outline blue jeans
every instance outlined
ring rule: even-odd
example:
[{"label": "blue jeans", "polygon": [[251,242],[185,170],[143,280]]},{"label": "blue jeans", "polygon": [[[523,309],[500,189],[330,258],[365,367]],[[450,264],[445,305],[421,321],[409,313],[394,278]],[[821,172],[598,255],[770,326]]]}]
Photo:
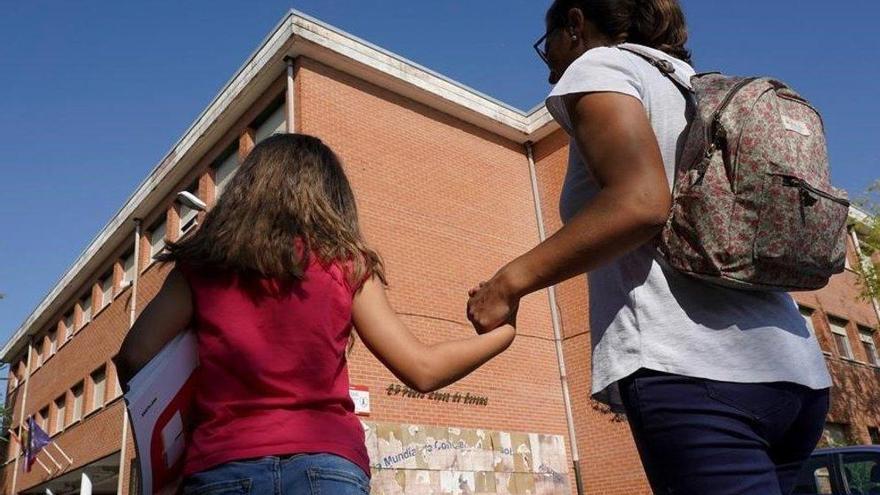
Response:
[{"label": "blue jeans", "polygon": [[287,457],[277,457],[273,456],[250,460],[230,462],[190,476],[184,482],[183,491],[184,495],[333,495],[361,495],[370,493],[370,482],[368,477],[360,467],[345,458],[330,454],[298,454]]},{"label": "blue jeans", "polygon": [[829,405],[829,390],[813,390],[792,383],[729,383],[642,370],[618,383],[630,425],[647,476],[656,495],[787,495],[792,492],[798,473],[820,439]]}]

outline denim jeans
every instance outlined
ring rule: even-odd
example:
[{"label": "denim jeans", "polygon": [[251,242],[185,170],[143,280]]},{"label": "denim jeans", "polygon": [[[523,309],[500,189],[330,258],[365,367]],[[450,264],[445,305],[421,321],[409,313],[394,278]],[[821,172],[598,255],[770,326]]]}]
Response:
[{"label": "denim jeans", "polygon": [[813,390],[792,383],[729,383],[642,370],[618,383],[630,425],[647,476],[656,495],[789,495],[793,489],[798,473],[820,439],[829,405],[829,390]]},{"label": "denim jeans", "polygon": [[370,482],[368,477],[360,467],[345,458],[330,454],[298,454],[287,457],[277,457],[273,456],[250,460],[230,462],[190,476],[184,482],[183,491],[184,495],[318,495],[361,495],[370,493]]}]

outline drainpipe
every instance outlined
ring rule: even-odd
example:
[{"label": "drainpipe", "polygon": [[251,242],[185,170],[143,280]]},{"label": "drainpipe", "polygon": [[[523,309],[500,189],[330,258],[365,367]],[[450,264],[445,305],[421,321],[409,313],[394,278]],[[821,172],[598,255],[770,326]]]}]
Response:
[{"label": "drainpipe", "polygon": [[286,120],[287,133],[294,133],[296,129],[295,124],[295,110],[296,108],[294,78],[294,63],[295,59],[291,55],[284,58],[287,68],[286,106],[287,114]]},{"label": "drainpipe", "polygon": [[[559,376],[561,384],[573,466],[576,484],[576,491],[578,495],[584,495],[579,459],[579,454],[565,363],[559,311],[557,303],[555,286],[549,286],[548,293],[555,347],[559,371]],[[541,200],[538,185],[533,150],[533,143],[529,140],[525,145],[529,166],[530,177],[533,195],[536,219],[538,224],[539,236],[541,243],[547,239],[541,207]]]},{"label": "drainpipe", "polygon": [[[142,219],[134,219],[135,227],[135,236],[133,257],[134,259],[134,273],[132,279],[132,286],[130,300],[129,331],[134,324],[136,317],[136,307],[138,283],[140,270],[140,247]],[[129,425],[127,406],[124,405],[122,415],[122,428],[120,458],[120,463],[118,475],[117,493],[121,495],[126,469],[126,459],[127,441]],[[121,389],[123,384],[119,384]],[[117,380],[118,378],[118,369],[117,371]]]},{"label": "drainpipe", "polygon": [[[22,437],[22,426],[25,419],[25,413],[31,373],[31,368],[33,345],[32,337],[28,337],[28,351],[25,378],[24,389],[22,395],[22,399],[20,412],[19,423],[17,430],[17,437],[20,441]],[[14,468],[11,491],[12,495],[18,495],[16,489],[19,463],[19,459],[24,452],[23,447],[19,442],[19,453],[15,456]]]},{"label": "drainpipe", "polygon": [[[869,263],[870,265],[870,260],[866,260],[862,254],[859,238],[854,228],[849,231],[858,258],[862,269],[864,270]],[[878,324],[880,324],[880,303],[876,297],[872,297],[871,301],[877,317]]]}]

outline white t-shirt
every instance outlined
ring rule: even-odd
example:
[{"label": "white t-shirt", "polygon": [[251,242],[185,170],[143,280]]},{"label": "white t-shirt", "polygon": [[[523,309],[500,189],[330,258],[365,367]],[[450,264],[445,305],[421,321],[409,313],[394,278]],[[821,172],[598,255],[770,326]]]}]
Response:
[{"label": "white t-shirt", "polygon": [[[595,398],[621,411],[616,382],[641,368],[714,380],[749,383],[785,381],[819,389],[831,387],[831,379],[815,336],[808,328],[791,296],[785,293],[751,292],[720,287],[687,276],[658,263],[654,247],[648,244],[589,273],[590,317],[592,348],[592,391]],[[638,55],[613,47],[599,47],[588,51],[571,64],[547,99],[546,105],[557,122],[571,135],[571,124],[563,100],[564,95],[593,92],[616,92],[637,98],[643,103],[659,144],[669,184],[673,183],[676,157],[692,108],[683,92],[656,68]],[[572,139],[568,167],[560,200],[560,210],[563,222],[568,222],[600,190]],[[674,64],[678,80],[689,81],[695,72],[688,64],[651,48],[635,45],[622,45],[653,54]]]}]

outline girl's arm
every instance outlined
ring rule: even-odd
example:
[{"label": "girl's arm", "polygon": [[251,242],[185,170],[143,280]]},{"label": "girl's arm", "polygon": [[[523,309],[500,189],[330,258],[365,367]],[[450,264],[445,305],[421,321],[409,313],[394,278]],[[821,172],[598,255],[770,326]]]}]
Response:
[{"label": "girl's arm", "polygon": [[144,309],[126,336],[117,355],[113,359],[117,371],[120,383],[123,388],[137,372],[147,364],[171,340],[187,327],[192,315],[192,297],[188,283],[177,268],[171,270],[159,292]]},{"label": "girl's arm", "polygon": [[639,247],[657,235],[666,221],[671,207],[671,196],[660,149],[643,104],[637,98],[617,93],[574,94],[567,98],[566,105],[573,124],[573,139],[601,188],[600,192],[566,225],[548,239],[504,267],[489,281],[472,290],[468,314],[478,331],[490,330],[504,323],[511,308],[525,295],[594,269]]},{"label": "girl's arm", "polygon": [[430,345],[422,343],[406,327],[390,305],[382,283],[374,278],[367,281],[355,296],[352,309],[354,326],[367,347],[380,361],[406,385],[420,392],[425,393],[439,389],[464,377],[507,348],[515,337],[514,318],[509,319],[512,324],[482,335]]}]

